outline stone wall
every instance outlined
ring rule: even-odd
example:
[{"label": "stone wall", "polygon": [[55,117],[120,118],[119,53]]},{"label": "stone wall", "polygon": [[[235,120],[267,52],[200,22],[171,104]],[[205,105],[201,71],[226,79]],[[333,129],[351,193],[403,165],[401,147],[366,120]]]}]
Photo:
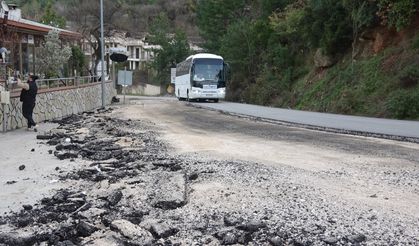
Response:
[{"label": "stone wall", "polygon": [[[66,88],[53,91],[39,91],[36,104],[34,111],[34,118],[35,122],[40,122],[48,120],[56,119],[101,107],[102,103],[101,98],[101,83],[96,83],[77,88]],[[3,131],[4,111],[7,113],[7,117],[6,130],[11,130],[23,127],[26,127],[27,123],[23,117],[21,111],[21,103],[19,99],[19,93],[18,93],[11,96],[10,103],[9,105],[0,105],[0,132]],[[105,102],[108,106],[111,102],[111,98],[116,95],[116,91],[113,87],[113,83],[105,83]]]}]

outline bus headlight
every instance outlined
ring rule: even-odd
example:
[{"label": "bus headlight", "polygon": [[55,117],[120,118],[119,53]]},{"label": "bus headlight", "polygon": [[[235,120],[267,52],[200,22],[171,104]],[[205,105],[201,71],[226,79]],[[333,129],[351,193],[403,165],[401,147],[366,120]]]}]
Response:
[{"label": "bus headlight", "polygon": [[220,93],[218,94],[225,94],[226,93],[226,89],[224,88],[220,88],[218,92]]},{"label": "bus headlight", "polygon": [[192,92],[194,94],[200,94],[200,90],[196,89],[193,89]]}]

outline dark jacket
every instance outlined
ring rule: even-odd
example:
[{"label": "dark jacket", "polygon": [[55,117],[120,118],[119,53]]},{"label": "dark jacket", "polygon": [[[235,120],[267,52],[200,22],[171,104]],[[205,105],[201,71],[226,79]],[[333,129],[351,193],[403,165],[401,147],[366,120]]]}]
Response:
[{"label": "dark jacket", "polygon": [[29,85],[29,90],[22,89],[20,96],[20,101],[24,103],[22,104],[28,104],[30,105],[35,104],[38,88],[36,84],[36,82],[30,82]]}]

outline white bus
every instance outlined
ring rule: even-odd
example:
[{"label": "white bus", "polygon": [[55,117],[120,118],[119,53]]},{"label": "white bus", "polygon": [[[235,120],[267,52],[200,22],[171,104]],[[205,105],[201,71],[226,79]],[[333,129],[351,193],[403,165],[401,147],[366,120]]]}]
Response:
[{"label": "white bus", "polygon": [[189,57],[184,61],[178,64],[176,68],[175,91],[176,97],[180,100],[212,100],[215,102],[225,98],[226,88],[226,77],[227,66],[224,62],[223,58],[220,56],[212,54],[201,53]]}]

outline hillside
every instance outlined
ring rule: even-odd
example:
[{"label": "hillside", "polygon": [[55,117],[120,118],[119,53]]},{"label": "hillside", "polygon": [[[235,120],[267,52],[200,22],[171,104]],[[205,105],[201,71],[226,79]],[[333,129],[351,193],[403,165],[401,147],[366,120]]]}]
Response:
[{"label": "hillside", "polygon": [[419,17],[411,25],[402,32],[390,31],[382,28],[378,28],[371,31],[374,35],[372,39],[363,40],[357,47],[360,51],[359,55],[352,61],[350,52],[343,55],[334,66],[326,69],[314,68],[294,85],[288,102],[291,107],[308,110],[359,115],[404,119],[419,119],[419,33],[418,29],[419,23]]},{"label": "hillside", "polygon": [[220,54],[231,64],[232,74],[228,92],[230,100],[256,104],[316,111],[404,119],[419,119],[419,28],[418,2],[414,0],[380,0],[370,1],[352,0],[309,0],[287,1],[261,0],[255,1],[234,0],[230,1],[202,1],[198,3],[197,22],[207,49]]},{"label": "hillside", "polygon": [[[193,9],[194,7],[193,0],[173,0],[169,1],[163,0],[122,0],[118,1],[110,0],[104,0],[104,5],[105,15],[111,11],[116,11],[120,18],[114,21],[111,26],[116,29],[128,32],[135,36],[140,35],[148,31],[150,26],[155,18],[161,13],[165,13],[170,21],[170,25],[173,31],[177,28],[184,30],[188,36],[190,40],[197,42],[201,41],[195,23],[195,15]],[[70,14],[75,9],[83,7],[92,8],[97,8],[93,11],[99,11],[98,6],[98,2],[83,0],[11,0],[7,2],[14,2],[21,7],[23,16],[26,18],[42,22],[45,17],[52,14],[48,12],[48,5],[51,5],[51,11],[53,15],[67,19],[66,28],[73,29],[81,28],[72,22],[72,16]],[[117,10],[112,9],[113,6],[118,6]]]}]

